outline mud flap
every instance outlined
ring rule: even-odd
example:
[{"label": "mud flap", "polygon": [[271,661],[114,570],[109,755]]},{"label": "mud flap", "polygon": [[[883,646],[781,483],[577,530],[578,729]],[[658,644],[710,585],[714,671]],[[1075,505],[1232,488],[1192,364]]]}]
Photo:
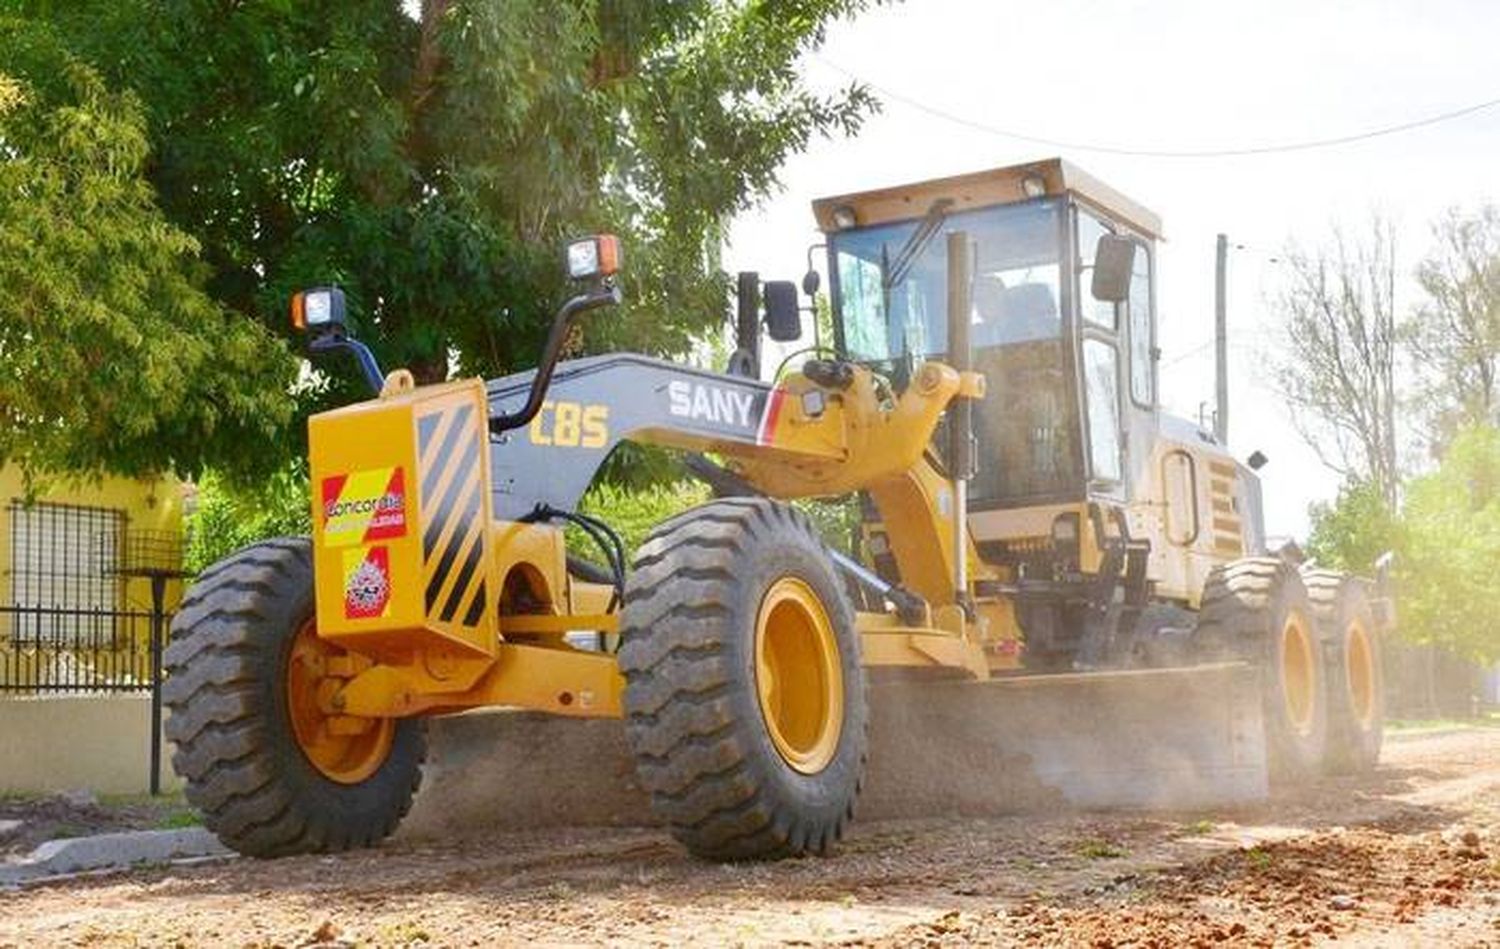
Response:
[{"label": "mud flap", "polygon": [[[1059,808],[1198,809],[1233,806],[1263,799],[1267,792],[1266,758],[1257,675],[1249,665],[1234,663],[1181,669],[1032,676],[979,683],[964,681],[882,683],[870,685],[870,757],[865,789],[857,808],[858,819],[1010,814]],[[478,712],[432,721],[427,780],[400,835],[419,838],[469,832],[476,826],[518,830],[545,826],[650,824],[652,820],[618,721],[553,718],[535,712]]]}]

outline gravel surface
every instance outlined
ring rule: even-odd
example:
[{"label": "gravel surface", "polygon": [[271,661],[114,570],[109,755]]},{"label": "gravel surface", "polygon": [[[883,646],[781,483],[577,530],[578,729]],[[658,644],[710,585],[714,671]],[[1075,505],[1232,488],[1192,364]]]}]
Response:
[{"label": "gravel surface", "polygon": [[0,896],[0,945],[189,946],[632,944],[1082,945],[1086,946],[1309,945],[1335,940],[1367,945],[1500,945],[1500,729],[1473,729],[1392,739],[1377,773],[1279,791],[1269,803],[1228,813],[1077,814],[860,823],[834,857],[725,867],[694,861],[656,830],[589,829],[501,834],[480,830],[444,845],[400,843],[356,854],[162,868],[41,886]]}]

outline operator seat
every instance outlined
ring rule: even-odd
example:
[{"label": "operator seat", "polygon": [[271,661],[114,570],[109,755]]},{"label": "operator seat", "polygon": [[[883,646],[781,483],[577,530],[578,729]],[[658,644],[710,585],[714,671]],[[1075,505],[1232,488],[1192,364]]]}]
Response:
[{"label": "operator seat", "polygon": [[976,499],[998,495],[1013,497],[1059,492],[1070,479],[1072,445],[1065,379],[1060,313],[1053,287],[1048,283],[1030,282],[1008,287],[997,277],[983,274],[976,279],[973,294],[979,323],[973,330],[974,367],[986,376],[989,394],[975,406],[975,422],[983,456]]}]

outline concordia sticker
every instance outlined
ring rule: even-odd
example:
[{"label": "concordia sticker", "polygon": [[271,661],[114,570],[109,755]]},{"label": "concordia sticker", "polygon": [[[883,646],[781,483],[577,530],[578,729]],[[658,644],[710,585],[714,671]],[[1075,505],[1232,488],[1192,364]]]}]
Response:
[{"label": "concordia sticker", "polygon": [[344,601],[344,617],[350,619],[367,619],[385,616],[389,611],[392,586],[390,572],[388,547],[375,546],[370,548],[345,551],[343,555]]},{"label": "concordia sticker", "polygon": [[407,509],[403,467],[368,469],[324,478],[322,484],[322,514],[323,544],[330,547],[353,546],[405,536],[407,529]]}]

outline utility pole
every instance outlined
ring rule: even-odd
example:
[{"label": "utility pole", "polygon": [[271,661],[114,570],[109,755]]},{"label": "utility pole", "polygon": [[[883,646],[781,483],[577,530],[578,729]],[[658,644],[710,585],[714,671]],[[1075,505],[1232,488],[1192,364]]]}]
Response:
[{"label": "utility pole", "polygon": [[1216,410],[1214,418],[1214,433],[1219,444],[1227,446],[1228,412],[1226,281],[1228,244],[1226,235],[1220,232],[1217,236],[1216,249],[1215,345],[1216,367]]}]

